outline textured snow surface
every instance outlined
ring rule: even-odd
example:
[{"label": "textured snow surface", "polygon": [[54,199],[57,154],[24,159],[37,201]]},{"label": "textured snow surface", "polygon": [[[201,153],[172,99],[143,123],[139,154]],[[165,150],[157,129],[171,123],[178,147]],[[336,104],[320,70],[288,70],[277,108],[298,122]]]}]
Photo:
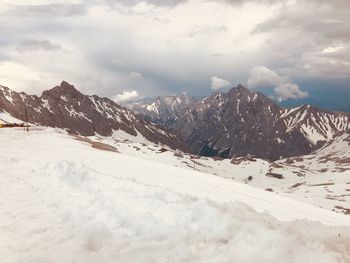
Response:
[{"label": "textured snow surface", "polygon": [[69,136],[51,129],[38,130],[27,133],[20,130],[0,130],[0,262],[190,262],[350,262],[350,217],[324,210],[246,185],[218,177],[167,165],[139,158],[92,148],[89,144],[74,140]]},{"label": "textured snow surface", "polygon": [[[321,149],[310,155],[301,156],[285,159],[271,163],[262,159],[244,160],[239,161],[240,158],[232,161],[228,159],[219,160],[214,158],[199,156],[192,159],[192,155],[174,151],[170,149],[167,151],[161,151],[162,145],[151,145],[150,142],[135,142],[139,139],[130,135],[128,139],[122,136],[104,137],[97,135],[89,138],[94,141],[106,143],[118,149],[119,152],[126,156],[136,157],[190,170],[195,170],[202,173],[216,175],[226,179],[251,185],[263,189],[267,189],[277,194],[284,195],[290,198],[341,213],[347,213],[350,209],[349,205],[350,201],[350,159],[349,142],[344,140],[347,135],[345,134],[328,143]],[[280,174],[285,178],[281,180],[265,175],[270,172]],[[247,179],[251,176],[251,180]]]}]

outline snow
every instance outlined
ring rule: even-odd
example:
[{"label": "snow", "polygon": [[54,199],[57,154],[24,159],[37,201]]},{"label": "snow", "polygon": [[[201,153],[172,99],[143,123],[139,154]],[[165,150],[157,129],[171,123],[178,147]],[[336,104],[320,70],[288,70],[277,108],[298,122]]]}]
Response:
[{"label": "snow", "polygon": [[311,144],[316,145],[316,144],[318,141],[322,141],[327,139],[329,138],[326,138],[315,129],[314,128],[313,126],[302,124],[301,127],[301,129],[304,133],[308,139]]},{"label": "snow", "polygon": [[116,141],[129,141],[139,143],[150,144],[150,140],[149,142],[140,132],[136,130],[137,135],[135,136],[132,135],[122,130],[114,130],[112,136],[110,137],[99,137],[100,139],[103,138],[104,142],[109,143],[107,144],[112,144]]},{"label": "snow", "polygon": [[276,139],[279,144],[284,143],[285,143],[285,141],[278,137],[276,138],[278,139]]},{"label": "snow", "polygon": [[282,118],[284,118],[290,115],[294,112],[300,109],[301,108],[303,107],[301,106],[298,107],[289,109],[287,109],[286,108],[285,113],[282,114],[281,117]]},{"label": "snow", "polygon": [[41,102],[42,100],[42,106],[47,109],[50,113],[54,113],[53,112],[50,107],[49,103],[47,99],[43,99],[42,97]]},{"label": "snow", "polygon": [[[157,132],[167,137],[171,137],[172,136],[163,130],[162,129],[158,129],[154,127],[154,130],[155,128]],[[149,130],[151,131],[149,132],[155,133],[155,129],[154,131],[150,126],[146,125],[145,127]]]},{"label": "snow", "polygon": [[24,122],[20,120],[16,118],[15,118],[8,113],[9,112],[3,111],[5,112],[0,112],[0,122],[1,124],[8,123],[21,123]]},{"label": "snow", "polygon": [[93,122],[88,118],[87,118],[83,112],[77,112],[71,104],[70,109],[65,105],[64,107],[66,111],[68,111],[71,117],[76,117],[87,120],[89,122]]},{"label": "snow", "polygon": [[[314,154],[286,159],[272,163],[262,160],[257,159],[254,161],[240,161],[237,163],[231,163],[231,160],[224,159],[219,161],[212,158],[204,157],[197,157],[196,162],[195,169],[201,173],[212,174],[228,179],[248,184],[263,189],[270,189],[277,194],[317,206],[341,213],[345,211],[336,207],[350,208],[347,204],[350,200],[349,188],[350,165],[346,162],[339,162],[339,160],[350,158],[347,143],[342,142],[342,138],[339,138],[323,151],[317,152]],[[193,170],[193,163],[191,159],[191,155],[169,150],[159,155],[161,145],[153,145],[150,142],[138,143],[130,136],[128,141],[113,140],[104,137],[94,138],[116,148],[123,154],[130,156],[159,162],[173,166]],[[283,175],[284,179],[280,180],[265,175],[269,172],[277,173]],[[328,155],[332,156],[333,160],[324,161]],[[247,180],[248,176],[252,176],[253,180]],[[331,181],[335,185],[327,185]],[[337,151],[329,149],[334,147]],[[294,160],[290,163],[289,159]],[[313,185],[321,185],[316,187]]]},{"label": "snow", "polygon": [[39,105],[39,106],[34,108],[34,110],[38,113],[43,113],[41,111],[41,107],[40,109],[41,105]]},{"label": "snow", "polygon": [[0,90],[1,90],[4,97],[4,98],[13,104],[13,100],[12,95],[13,91],[5,87],[0,85]]},{"label": "snow", "polygon": [[302,106],[288,110],[286,110],[282,113],[281,117],[287,127],[287,132],[297,129],[305,135],[310,143],[314,145],[319,141],[328,141],[332,140],[334,136],[338,133],[342,131],[346,131],[350,129],[349,117],[345,115],[340,115],[336,113],[332,113],[322,112],[313,113],[310,109],[310,105],[306,105],[306,109]]},{"label": "snow", "polygon": [[100,109],[100,107],[95,100],[96,99],[92,96],[89,96],[90,101],[93,102],[94,105],[96,110],[100,113],[103,114],[103,110]]},{"label": "snow", "polygon": [[155,102],[151,103],[153,104],[147,105],[146,106],[146,110],[152,112],[157,113],[155,114],[159,114],[158,109]]},{"label": "snow", "polygon": [[[119,153],[98,150],[83,142],[74,140],[62,131],[51,129],[35,129],[27,133],[17,129],[0,130],[0,206],[0,262],[177,262],[348,262],[350,258],[348,246],[350,239],[350,217],[328,211],[246,185],[219,177]],[[263,160],[251,165],[261,167]]]},{"label": "snow", "polygon": [[19,93],[19,95],[24,103],[26,100],[26,94]]}]

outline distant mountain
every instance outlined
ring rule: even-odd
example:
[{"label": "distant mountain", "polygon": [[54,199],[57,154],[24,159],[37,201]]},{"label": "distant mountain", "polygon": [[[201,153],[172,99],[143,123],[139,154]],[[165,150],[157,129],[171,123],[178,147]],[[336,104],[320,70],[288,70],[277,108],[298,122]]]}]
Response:
[{"label": "distant mountain", "polygon": [[306,105],[291,109],[283,108],[261,93],[253,92],[240,85],[225,93],[216,92],[209,96],[199,100],[184,95],[171,97],[157,98],[153,100],[140,101],[127,106],[137,114],[143,115],[145,119],[165,126],[169,129],[177,131],[183,138],[188,147],[195,153],[208,156],[219,156],[225,158],[250,154],[260,158],[274,160],[285,157],[307,154],[320,147],[323,143],[332,139],[338,132],[350,130],[350,114],[329,111]]},{"label": "distant mountain", "polygon": [[188,96],[183,93],[177,96],[170,96],[150,98],[146,98],[128,105],[131,110],[135,111],[139,114],[143,115],[147,119],[148,119],[157,124],[165,126],[170,126],[177,121],[178,117],[182,115],[186,109],[196,102],[195,98]]},{"label": "distant mountain", "polygon": [[33,95],[29,95],[22,92],[18,93],[13,91],[6,87],[0,86],[0,112],[5,112],[18,119],[40,125],[67,129],[71,133],[80,134],[86,136],[90,136],[96,133],[105,136],[110,136],[117,131],[121,131],[134,136],[140,135],[152,142],[165,144],[173,148],[178,148],[183,149],[183,145],[176,135],[166,132],[162,129],[136,116],[129,110],[119,105],[107,98],[101,98],[95,95],[91,96],[84,95],[67,82],[63,81],[60,85],[48,90],[44,91],[40,97]]}]

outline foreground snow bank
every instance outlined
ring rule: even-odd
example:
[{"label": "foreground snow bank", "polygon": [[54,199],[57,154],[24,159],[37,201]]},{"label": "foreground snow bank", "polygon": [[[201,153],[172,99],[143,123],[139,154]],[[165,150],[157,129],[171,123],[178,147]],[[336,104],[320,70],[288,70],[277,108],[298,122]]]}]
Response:
[{"label": "foreground snow bank", "polygon": [[[211,176],[91,148],[88,144],[76,141],[63,134],[58,134],[52,130],[36,131],[28,133],[7,130],[0,133],[0,183],[0,262],[280,262],[348,262],[350,258],[350,227],[350,221],[347,217],[280,197],[254,188]],[[320,220],[337,226],[327,226],[311,220]],[[280,221],[274,217],[289,221]]]}]

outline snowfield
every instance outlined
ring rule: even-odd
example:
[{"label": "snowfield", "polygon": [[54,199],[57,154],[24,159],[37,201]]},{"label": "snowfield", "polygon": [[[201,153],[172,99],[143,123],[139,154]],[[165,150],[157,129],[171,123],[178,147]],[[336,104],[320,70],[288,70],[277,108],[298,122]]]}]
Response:
[{"label": "snowfield", "polygon": [[[320,149],[308,155],[292,157],[273,162],[254,158],[248,158],[224,159],[199,156],[194,156],[181,152],[163,148],[161,145],[151,145],[146,139],[141,136],[135,137],[125,135],[117,131],[112,137],[105,137],[97,135],[88,138],[95,142],[107,144],[118,149],[121,154],[133,157],[136,157],[190,170],[195,170],[202,173],[219,176],[228,180],[232,180],[277,193],[286,197],[319,207],[328,209],[339,213],[350,214],[350,153],[349,149],[350,145],[350,134],[345,134],[338,136],[333,140]],[[266,175],[271,172],[282,176],[284,178],[280,179]]]},{"label": "snowfield", "polygon": [[37,128],[29,132],[18,129],[0,129],[0,262],[68,262],[248,262],[350,262],[350,217],[300,202],[244,184],[216,176],[120,153],[93,148],[89,143],[76,140],[62,131],[46,128]]}]

